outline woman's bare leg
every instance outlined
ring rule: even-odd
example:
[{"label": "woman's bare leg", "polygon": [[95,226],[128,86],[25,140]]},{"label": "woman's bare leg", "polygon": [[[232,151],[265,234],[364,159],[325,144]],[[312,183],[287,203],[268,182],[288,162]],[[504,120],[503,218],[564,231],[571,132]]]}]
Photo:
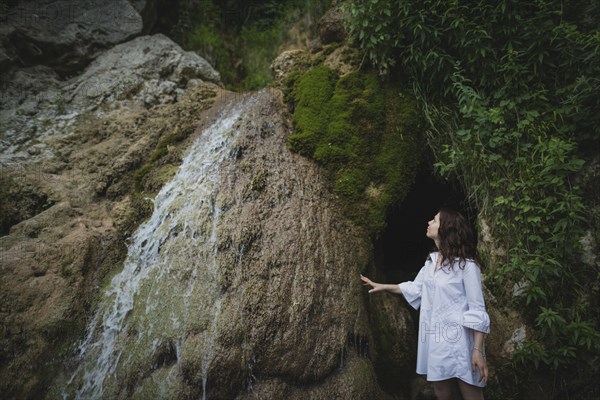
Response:
[{"label": "woman's bare leg", "polygon": [[452,390],[454,383],[454,379],[448,379],[450,380],[437,381],[433,382],[433,387],[435,396],[439,400],[451,400],[452,396]]},{"label": "woman's bare leg", "polygon": [[469,384],[459,379],[458,380],[458,385],[463,398],[463,400],[484,400],[483,392],[482,388]]}]

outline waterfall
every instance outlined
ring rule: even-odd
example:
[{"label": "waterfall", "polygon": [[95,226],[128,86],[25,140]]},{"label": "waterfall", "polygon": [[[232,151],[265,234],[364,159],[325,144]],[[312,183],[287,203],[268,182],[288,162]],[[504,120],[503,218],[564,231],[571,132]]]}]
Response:
[{"label": "waterfall", "polygon": [[181,347],[185,341],[184,332],[200,332],[203,336],[201,373],[203,377],[203,397],[205,397],[208,373],[213,357],[215,334],[217,333],[221,307],[218,279],[219,267],[216,256],[219,237],[217,231],[222,205],[218,197],[220,182],[220,165],[232,155],[230,148],[237,136],[235,124],[253,99],[249,98],[235,102],[226,107],[214,124],[207,128],[189,148],[177,173],[162,189],[155,198],[153,214],[131,237],[123,270],[112,278],[96,312],[87,328],[86,335],[79,347],[79,363],[63,392],[63,398],[98,399],[119,392],[129,379],[134,380],[139,371],[148,374],[148,360],[169,368],[164,380],[167,386],[180,371]]}]

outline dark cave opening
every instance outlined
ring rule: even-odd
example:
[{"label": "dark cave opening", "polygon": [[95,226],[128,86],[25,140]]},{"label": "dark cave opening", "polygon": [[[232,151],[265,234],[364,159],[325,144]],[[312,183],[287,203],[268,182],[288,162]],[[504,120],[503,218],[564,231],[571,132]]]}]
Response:
[{"label": "dark cave opening", "polygon": [[[421,166],[405,199],[392,207],[387,216],[385,229],[374,243],[374,261],[375,267],[374,280],[383,283],[398,283],[414,279],[425,262],[428,253],[434,249],[434,242],[426,236],[427,223],[432,219],[440,207],[450,207],[461,212],[473,223],[476,213],[468,204],[465,193],[455,184],[448,183],[435,176],[431,161],[433,157],[430,153]],[[393,361],[382,354],[375,362],[375,368],[379,383],[384,391],[392,395],[399,392],[414,392],[413,383],[414,375],[399,372]],[[398,339],[386,337],[389,333],[375,322],[376,343],[385,343]],[[412,317],[414,335],[418,335],[418,312],[400,298],[396,299],[409,310]],[[406,350],[416,353],[416,348]]]},{"label": "dark cave opening", "polygon": [[443,182],[434,175],[431,164],[421,168],[416,177],[412,187],[406,198],[390,210],[387,217],[387,227],[375,243],[376,267],[388,283],[396,283],[414,279],[416,275],[424,263],[428,253],[434,249],[434,242],[426,236],[427,223],[433,218],[439,208],[443,206],[455,209],[464,214],[473,223],[477,213],[468,205],[465,194],[458,186]]}]

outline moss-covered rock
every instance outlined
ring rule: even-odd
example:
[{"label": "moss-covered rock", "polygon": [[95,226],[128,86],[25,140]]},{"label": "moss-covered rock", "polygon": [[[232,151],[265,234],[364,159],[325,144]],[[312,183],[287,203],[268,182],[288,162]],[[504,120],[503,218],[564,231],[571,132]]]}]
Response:
[{"label": "moss-covered rock", "polygon": [[415,175],[424,141],[415,101],[412,97],[395,83],[381,82],[375,73],[356,71],[340,76],[338,72],[326,66],[319,65],[305,72],[297,71],[289,75],[287,81],[288,89],[286,98],[293,113],[295,133],[289,136],[289,146],[293,151],[313,159],[325,168],[330,179],[332,189],[343,201],[346,214],[375,233],[384,228],[387,209],[392,203],[402,200],[406,194]]}]

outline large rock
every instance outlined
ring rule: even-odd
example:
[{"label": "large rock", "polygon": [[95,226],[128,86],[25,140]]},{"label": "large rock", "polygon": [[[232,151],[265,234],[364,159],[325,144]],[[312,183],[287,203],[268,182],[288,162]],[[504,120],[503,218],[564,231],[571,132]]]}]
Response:
[{"label": "large rock", "polygon": [[3,58],[10,58],[15,65],[23,66],[46,65],[51,67],[63,77],[78,71],[102,52],[116,44],[124,42],[142,33],[143,23],[141,16],[127,0],[91,0],[83,2],[76,2],[65,0],[24,0],[9,8],[5,26],[2,30],[2,41],[7,53]]},{"label": "large rock", "polygon": [[64,89],[68,93],[67,100],[84,107],[101,103],[113,105],[120,100],[130,99],[146,106],[162,103],[174,103],[182,93],[188,82],[194,78],[220,84],[220,74],[204,59],[192,51],[186,52],[169,38],[161,34],[156,35],[139,37],[129,42],[121,44],[102,54],[80,75],[67,84]]},{"label": "large rock", "polygon": [[0,102],[0,148],[2,164],[20,162],[34,155],[49,158],[56,156],[46,144],[47,140],[69,133],[83,113],[122,108],[149,108],[158,104],[169,104],[179,101],[187,87],[200,84],[205,81],[220,83],[219,74],[203,58],[192,52],[185,52],[178,45],[162,34],[142,36],[108,50],[91,63],[80,76],[63,81],[52,68],[40,65],[11,71],[7,73]]},{"label": "large rock", "polygon": [[327,44],[337,42],[343,42],[348,36],[345,24],[347,19],[347,14],[342,7],[339,5],[328,10],[318,23],[318,31],[320,40],[323,44]]},{"label": "large rock", "polygon": [[[65,396],[117,398],[155,398],[170,392],[170,398],[248,399],[273,397],[326,399],[337,398],[385,399],[387,395],[379,388],[374,363],[386,357],[395,357],[394,371],[404,376],[412,375],[414,364],[407,354],[414,345],[410,317],[397,298],[382,298],[380,317],[374,317],[358,275],[371,261],[371,243],[366,232],[344,218],[317,165],[287,149],[286,139],[290,131],[279,91],[271,90],[250,96],[226,94],[221,105],[201,118],[204,126],[231,120],[228,109],[242,107],[225,136],[213,140],[210,131],[198,132],[198,138],[207,138],[186,159],[185,166],[155,199],[155,213],[131,238],[132,249],[122,272],[113,279],[106,293],[111,293],[99,307],[102,315],[91,325],[80,367],[66,371],[51,393],[56,397],[69,384]],[[217,167],[205,175],[198,173],[212,161],[202,150],[212,146],[226,155]],[[114,326],[115,340],[93,327]],[[390,335],[386,345],[374,337],[383,332]],[[133,304],[126,300],[135,292]],[[111,304],[112,299],[126,302]],[[123,353],[128,357],[111,357]],[[386,320],[386,313],[395,314]]]},{"label": "large rock", "polygon": [[288,77],[293,70],[300,68],[308,68],[309,65],[307,52],[303,50],[295,49],[297,50],[287,50],[278,55],[272,62],[270,66],[270,69],[277,83],[282,84],[287,76]]},{"label": "large rock", "polygon": [[[127,250],[124,238],[139,221],[137,215],[150,201],[134,198],[132,176],[138,167],[146,161],[160,138],[181,130],[192,131],[199,118],[199,111],[207,107],[215,93],[214,85],[199,85],[188,89],[176,104],[156,105],[152,110],[131,108],[124,108],[103,113],[83,112],[66,128],[55,127],[57,135],[46,140],[47,154],[32,154],[18,163],[0,166],[0,210],[12,212],[15,207],[19,211],[2,221],[4,230],[0,239],[0,324],[8,329],[0,330],[0,393],[7,398],[43,398],[66,356],[84,333],[86,317],[106,274],[120,265]],[[161,162],[171,169],[177,163],[179,148],[190,142],[183,141],[171,145]]]},{"label": "large rock", "polygon": [[[201,57],[185,52],[163,35],[141,37],[131,45],[118,46],[87,67],[87,73],[65,80],[65,73],[83,67],[104,48],[139,34],[138,17],[125,1],[69,3],[69,15],[64,15],[59,7],[67,7],[66,2],[35,3],[27,0],[10,9],[11,16],[0,28],[0,37],[4,46],[0,56],[0,67],[3,73],[0,105],[0,209],[2,213],[0,239],[0,324],[5,328],[0,333],[0,393],[7,398],[44,398],[65,357],[83,334],[86,316],[102,283],[103,277],[122,262],[126,249],[123,239],[137,224],[150,203],[134,193],[133,175],[165,135],[178,138],[157,156],[162,165],[149,174],[158,186],[175,170],[186,136],[193,131],[200,111],[210,105],[218,87],[203,80],[218,80],[218,75]],[[118,20],[131,14],[136,22],[132,25]],[[31,24],[31,18],[42,18],[40,24]],[[82,24],[70,25],[69,18],[74,18]],[[52,7],[61,15],[48,14]]]}]

